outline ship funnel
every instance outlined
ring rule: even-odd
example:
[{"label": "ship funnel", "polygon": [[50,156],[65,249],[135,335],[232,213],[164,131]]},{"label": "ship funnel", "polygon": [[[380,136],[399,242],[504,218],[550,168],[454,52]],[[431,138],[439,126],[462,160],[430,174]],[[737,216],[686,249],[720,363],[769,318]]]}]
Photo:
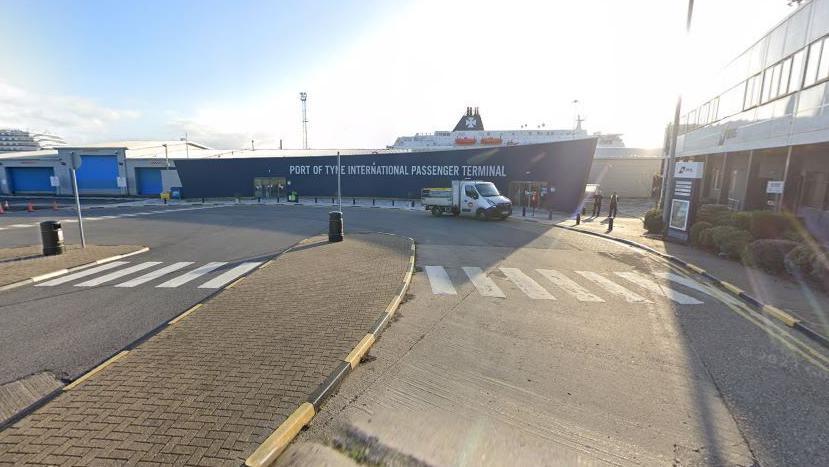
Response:
[{"label": "ship funnel", "polygon": [[483,131],[484,127],[477,107],[474,108],[474,114],[473,111],[473,107],[467,107],[466,112],[457,123],[453,131]]}]

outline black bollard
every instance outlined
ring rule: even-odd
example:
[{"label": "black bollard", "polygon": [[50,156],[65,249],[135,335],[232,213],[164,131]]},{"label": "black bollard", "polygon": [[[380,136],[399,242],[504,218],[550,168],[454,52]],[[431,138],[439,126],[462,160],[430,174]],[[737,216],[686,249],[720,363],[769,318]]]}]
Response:
[{"label": "black bollard", "polygon": [[393,208],[395,205],[395,201],[396,200],[392,199],[392,204]]},{"label": "black bollard", "polygon": [[614,218],[613,217],[609,217],[608,220],[608,232],[612,231],[613,229]]},{"label": "black bollard", "polygon": [[375,199],[372,199],[372,206],[375,206]]},{"label": "black bollard", "polygon": [[411,202],[411,207],[414,208],[415,206],[415,202],[413,199]]},{"label": "black bollard", "polygon": [[342,212],[338,211],[329,212],[329,242],[338,242],[343,240],[343,219]]},{"label": "black bollard", "polygon": [[548,210],[548,220],[552,220],[552,210]]},{"label": "black bollard", "polygon": [[576,225],[579,225],[581,221],[581,213],[577,213],[576,220]]},{"label": "black bollard", "polygon": [[314,199],[315,204],[318,203],[318,199],[316,196]]},{"label": "black bollard", "polygon": [[261,196],[259,197],[257,197],[257,202],[260,203],[261,203]]},{"label": "black bollard", "polygon": [[526,215],[526,207],[524,206],[522,206],[522,217],[525,217]]},{"label": "black bollard", "polygon": [[335,205],[335,200],[332,196],[331,201],[332,206],[334,203]]},{"label": "black bollard", "polygon": [[64,253],[65,249],[61,224],[59,221],[46,221],[39,223],[42,243],[42,252],[44,256],[58,255]]},{"label": "black bollard", "polygon": [[204,204],[205,202],[205,200],[203,196],[201,199],[201,203]]},{"label": "black bollard", "polygon": [[356,198],[353,198],[352,200],[352,204],[355,205],[356,205]]}]

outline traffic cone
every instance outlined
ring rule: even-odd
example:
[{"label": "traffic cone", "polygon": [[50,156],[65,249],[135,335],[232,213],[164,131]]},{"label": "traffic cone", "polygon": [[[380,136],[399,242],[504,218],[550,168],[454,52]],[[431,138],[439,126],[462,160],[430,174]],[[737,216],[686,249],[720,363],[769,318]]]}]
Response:
[{"label": "traffic cone", "polygon": [[28,202],[27,209],[28,212],[34,212],[35,210],[32,202]]},{"label": "traffic cone", "polygon": [[55,199],[53,202],[53,204],[52,209],[54,210],[58,210],[59,208],[57,203]]},{"label": "traffic cone", "polygon": [[9,204],[7,200],[4,202],[4,206],[3,206],[5,210],[9,210]]},{"label": "traffic cone", "polygon": [[0,214],[5,214],[5,211],[2,204],[0,204]]}]

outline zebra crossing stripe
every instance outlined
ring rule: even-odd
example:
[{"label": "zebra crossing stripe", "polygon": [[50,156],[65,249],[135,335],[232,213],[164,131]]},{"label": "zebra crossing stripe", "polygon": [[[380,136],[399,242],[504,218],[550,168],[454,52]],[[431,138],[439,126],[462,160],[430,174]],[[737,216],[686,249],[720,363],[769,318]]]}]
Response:
[{"label": "zebra crossing stripe", "polygon": [[226,264],[226,262],[211,262],[202,266],[156,286],[160,288],[174,288],[191,281],[220,267]]},{"label": "zebra crossing stripe", "polygon": [[689,305],[701,304],[704,303],[694,298],[676,291],[667,287],[663,287],[657,283],[635,272],[629,271],[624,272],[615,272],[615,274],[626,279],[631,282],[652,292],[663,296],[677,303]]},{"label": "zebra crossing stripe", "polygon": [[597,273],[589,271],[575,271],[576,273],[597,284],[609,293],[623,297],[627,303],[651,303],[651,301],[625,288]]},{"label": "zebra crossing stripe", "polygon": [[658,272],[654,274],[660,278],[672,281],[694,290],[704,293],[708,295],[711,295],[710,291],[706,289],[703,285],[696,281],[692,279],[686,278],[672,272]]},{"label": "zebra crossing stripe", "polygon": [[493,280],[486,276],[482,269],[478,267],[463,267],[464,272],[480,294],[483,296],[506,298],[502,290],[497,286]]},{"label": "zebra crossing stripe", "polygon": [[260,265],[262,262],[245,262],[223,273],[211,280],[200,285],[198,288],[219,288]]},{"label": "zebra crossing stripe", "polygon": [[193,264],[193,262],[178,262],[156,270],[133,279],[116,285],[114,287],[134,287],[145,283],[185,267]]},{"label": "zebra crossing stripe", "polygon": [[78,279],[121,266],[129,263],[126,261],[113,261],[94,268],[86,269],[76,273],[60,277],[59,278],[44,282],[35,285],[36,287],[51,286],[55,286]]},{"label": "zebra crossing stripe", "polygon": [[161,262],[154,261],[150,262],[145,262],[107,274],[75,285],[77,287],[87,287],[96,286],[145,269],[161,264]]},{"label": "zebra crossing stripe", "polygon": [[531,299],[555,300],[556,298],[534,280],[517,268],[511,268],[501,267],[500,269],[507,277],[512,282]]},{"label": "zebra crossing stripe", "polygon": [[429,279],[433,294],[444,295],[458,295],[444,267],[440,266],[425,266],[424,269],[426,272]]},{"label": "zebra crossing stripe", "polygon": [[604,302],[603,299],[591,293],[586,289],[559,271],[550,269],[536,269],[537,272],[548,279],[555,285],[576,298],[577,300],[585,302]]}]

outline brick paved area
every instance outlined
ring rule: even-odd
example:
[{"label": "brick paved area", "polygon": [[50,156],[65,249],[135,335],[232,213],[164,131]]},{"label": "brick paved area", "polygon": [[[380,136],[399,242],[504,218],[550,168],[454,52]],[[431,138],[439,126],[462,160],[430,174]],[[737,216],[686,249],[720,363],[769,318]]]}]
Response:
[{"label": "brick paved area", "polygon": [[116,255],[132,252],[144,247],[131,245],[106,246],[102,245],[89,245],[84,250],[77,245],[70,245],[64,254],[51,256],[45,256],[17,261],[11,261],[12,258],[31,256],[42,253],[42,246],[34,246],[0,249],[0,286],[54,271],[81,265]]},{"label": "brick paved area", "polygon": [[350,235],[342,243],[328,244],[323,237],[312,238],[215,297],[186,318],[164,330],[72,391],[66,392],[27,417],[0,433],[0,463],[81,464],[154,464],[239,465],[323,380],[357,343],[399,290],[411,256],[409,239],[377,234]]}]

